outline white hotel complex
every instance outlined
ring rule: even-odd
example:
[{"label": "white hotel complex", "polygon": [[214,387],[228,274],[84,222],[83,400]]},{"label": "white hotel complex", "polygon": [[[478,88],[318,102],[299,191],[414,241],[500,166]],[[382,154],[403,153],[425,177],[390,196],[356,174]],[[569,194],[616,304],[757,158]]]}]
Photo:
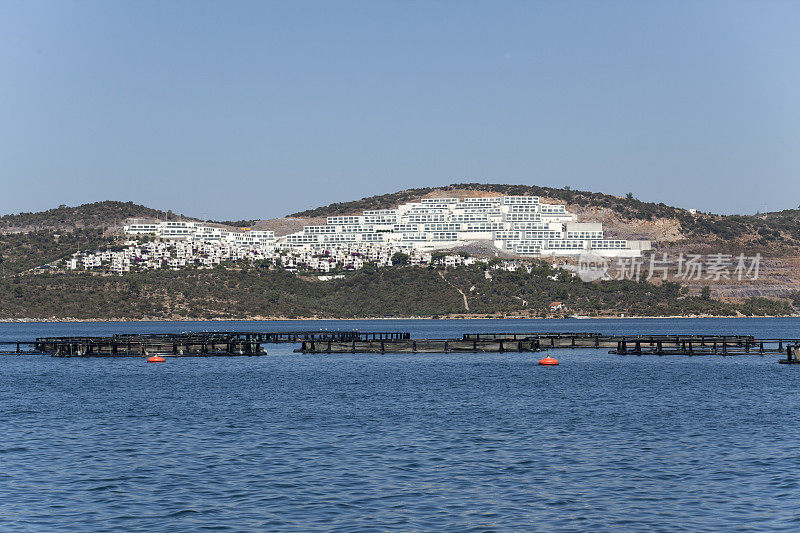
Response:
[{"label": "white hotel complex", "polygon": [[497,248],[514,256],[556,256],[577,255],[589,251],[602,256],[640,256],[642,251],[650,248],[650,241],[632,241],[604,239],[602,223],[578,223],[575,215],[566,211],[565,206],[542,203],[535,196],[506,196],[490,198],[429,198],[401,205],[397,209],[368,211],[358,216],[328,216],[326,225],[305,227],[303,231],[278,239],[282,246],[303,247],[321,250],[337,244],[376,243],[391,247],[424,250],[447,249],[478,241],[491,243]]},{"label": "white hotel complex", "polygon": [[147,234],[169,239],[176,239],[207,243],[224,243],[232,246],[270,248],[316,253],[343,248],[351,250],[358,248],[373,249],[429,251],[452,248],[475,242],[491,243],[498,249],[511,255],[532,257],[551,256],[573,256],[585,253],[609,257],[637,257],[650,248],[650,241],[633,241],[604,238],[602,223],[582,223],[562,205],[542,203],[535,196],[506,196],[487,198],[427,198],[417,202],[403,204],[394,209],[365,211],[360,215],[328,217],[325,225],[305,226],[303,231],[276,238],[272,231],[243,230],[235,231],[196,222],[165,222],[133,223],[125,227],[125,233],[133,235]]},{"label": "white hotel complex", "polygon": [[537,196],[503,196],[494,198],[427,198],[390,209],[364,212],[360,215],[336,216],[328,217],[327,224],[320,226],[305,226],[302,231],[276,238],[272,231],[245,230],[236,231],[197,222],[141,222],[125,226],[125,233],[132,235],[153,235],[164,238],[209,243],[220,243],[243,247],[272,247],[291,250],[317,252],[345,247],[350,249],[360,247],[427,251],[452,248],[475,242],[486,242],[511,255],[532,257],[577,255],[585,253],[609,257],[637,257],[650,248],[650,242],[603,238],[603,224],[581,222],[562,205],[541,203]]},{"label": "white hotel complex", "polygon": [[178,221],[153,222],[149,221],[141,222],[135,220],[124,226],[124,233],[131,235],[151,235],[167,239],[173,239],[207,243],[223,243],[245,247],[259,245],[275,246],[275,236],[273,231],[243,230],[237,231],[215,226],[209,226],[200,222]]}]

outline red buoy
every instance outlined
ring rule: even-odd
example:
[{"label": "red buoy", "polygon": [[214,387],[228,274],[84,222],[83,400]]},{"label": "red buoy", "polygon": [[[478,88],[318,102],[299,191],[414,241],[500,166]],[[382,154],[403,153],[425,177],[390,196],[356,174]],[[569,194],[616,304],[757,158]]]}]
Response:
[{"label": "red buoy", "polygon": [[548,355],[544,358],[538,361],[538,365],[551,366],[558,365],[559,363],[557,359],[553,358]]},{"label": "red buoy", "polygon": [[148,358],[147,361],[149,363],[160,363],[165,362],[165,358],[164,358],[160,356],[156,355]]}]

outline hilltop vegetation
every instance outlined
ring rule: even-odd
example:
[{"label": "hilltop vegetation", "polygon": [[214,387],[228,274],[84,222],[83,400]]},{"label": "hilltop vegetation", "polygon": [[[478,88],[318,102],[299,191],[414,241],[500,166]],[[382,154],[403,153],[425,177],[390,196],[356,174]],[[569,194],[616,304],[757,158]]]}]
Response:
[{"label": "hilltop vegetation", "polygon": [[[569,313],[647,315],[713,314],[718,315],[753,314],[784,315],[792,312],[789,302],[764,299],[752,299],[737,303],[725,303],[705,297],[687,297],[676,283],[655,284],[619,281],[586,283],[563,274],[559,280],[548,279],[552,272],[546,264],[531,273],[495,271],[488,280],[481,268],[465,267],[448,270],[408,267],[367,268],[347,275],[342,279],[323,282],[262,266],[249,269],[216,268],[212,270],[149,271],[121,276],[104,276],[82,273],[25,275],[0,277],[0,318],[165,319],[192,319],[272,317],[300,318],[317,316],[339,318],[374,316],[428,316],[461,315],[541,317],[549,314],[550,301],[563,301]],[[470,310],[465,307],[463,292]]]},{"label": "hilltop vegetation", "polygon": [[645,202],[632,198],[622,198],[607,194],[575,190],[568,188],[560,189],[537,186],[500,184],[462,183],[439,187],[409,189],[393,193],[369,197],[349,202],[337,203],[289,215],[295,217],[333,216],[373,209],[388,209],[403,203],[409,202],[436,191],[468,190],[497,193],[504,195],[530,195],[546,197],[562,201],[567,204],[584,206],[607,207],[628,218],[650,220],[654,218],[671,218],[686,210],[665,205]]},{"label": "hilltop vegetation", "polygon": [[49,230],[36,231],[27,233],[18,233],[0,234],[0,276],[19,273],[68,256],[79,250],[92,250],[114,244],[114,238],[103,235],[102,229],[88,229],[78,229],[60,234],[55,233]]},{"label": "hilltop vegetation", "polygon": [[114,227],[122,224],[126,218],[176,218],[175,214],[170,211],[165,212],[129,202],[109,201],[103,201],[71,207],[63,205],[46,211],[33,213],[27,212],[16,214],[10,214],[0,217],[0,232],[12,230],[37,231],[45,229],[67,231],[78,228],[105,228]]},{"label": "hilltop vegetation", "polygon": [[126,218],[178,218],[172,211],[165,212],[129,202],[104,201],[85,204],[73,207],[62,206],[42,212],[11,214],[0,217],[0,276],[19,273],[69,256],[79,250],[93,250],[115,244],[116,240],[113,236],[106,234],[106,230],[123,224]]},{"label": "hilltop vegetation", "polygon": [[441,187],[410,189],[393,193],[369,197],[349,202],[337,203],[289,215],[293,217],[314,217],[350,214],[372,209],[388,209],[404,203],[416,200],[435,191],[467,190],[489,192],[507,195],[534,195],[558,200],[568,205],[609,209],[625,220],[651,221],[661,219],[677,220],[686,238],[704,242],[716,240],[763,246],[780,246],[800,247],[800,209],[788,210],[760,215],[718,215],[706,213],[692,214],[686,210],[661,203],[645,202],[630,195],[620,197],[596,192],[523,185],[461,183]]}]

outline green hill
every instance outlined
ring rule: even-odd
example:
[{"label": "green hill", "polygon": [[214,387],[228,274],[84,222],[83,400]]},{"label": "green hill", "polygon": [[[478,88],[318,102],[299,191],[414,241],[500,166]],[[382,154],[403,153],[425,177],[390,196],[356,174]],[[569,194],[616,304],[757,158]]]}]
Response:
[{"label": "green hill", "polygon": [[177,218],[175,214],[170,211],[165,212],[129,202],[103,201],[75,206],[61,206],[46,211],[33,213],[25,212],[0,216],[0,275],[15,274],[65,257],[79,250],[93,250],[114,244],[116,239],[106,231],[122,225],[127,218]]},{"label": "green hill", "polygon": [[588,283],[563,275],[555,280],[548,278],[553,273],[545,264],[532,273],[494,271],[491,281],[485,277],[482,267],[462,267],[448,270],[412,267],[390,267],[353,272],[340,279],[324,282],[262,267],[243,270],[219,267],[212,270],[150,271],[120,276],[106,276],[78,273],[11,276],[0,278],[0,319],[29,318],[127,319],[190,319],[276,317],[305,318],[314,316],[340,318],[376,316],[439,316],[450,315],[540,317],[548,314],[550,301],[557,300],[564,302],[566,313],[648,315],[712,314],[716,315],[755,314],[784,315],[792,312],[789,302],[757,298],[734,303],[687,295],[676,282],[654,285],[646,282],[616,281]]},{"label": "green hill", "polygon": [[79,250],[96,250],[102,247],[113,245],[115,241],[114,237],[103,235],[103,229],[87,228],[63,232],[59,234],[49,230],[44,230],[21,233],[0,233],[0,276],[20,273],[25,271],[68,256]]},{"label": "green hill", "polygon": [[[609,210],[616,218],[604,222],[613,233],[615,220],[632,223],[633,229],[657,220],[666,220],[679,227],[681,240],[673,242],[685,247],[698,246],[704,253],[723,252],[730,253],[740,250],[766,255],[789,257],[796,256],[800,245],[800,210],[796,209],[755,215],[719,215],[706,213],[692,214],[685,210],[660,203],[644,202],[629,195],[622,197],[594,192],[523,185],[463,183],[439,187],[411,189],[316,208],[290,215],[294,217],[316,217],[355,213],[365,210],[390,208],[438,191],[446,195],[450,191],[482,191],[508,195],[535,195],[557,200],[579,209],[601,208]],[[103,201],[73,207],[62,206],[42,212],[11,214],[0,217],[0,275],[19,273],[67,256],[78,250],[91,250],[115,244],[115,237],[107,230],[117,227],[130,217],[164,219],[178,218],[172,211],[162,211],[129,202]],[[228,223],[237,226],[252,225],[253,220]]]},{"label": "green hill", "polygon": [[103,201],[71,207],[63,205],[43,212],[24,212],[17,214],[10,214],[0,217],[0,231],[18,230],[33,231],[48,229],[57,230],[70,230],[76,228],[105,228],[114,227],[122,224],[126,218],[158,218],[162,219],[177,217],[170,211],[165,212],[129,202],[109,201]]},{"label": "green hill", "polygon": [[114,243],[114,237],[105,234],[106,230],[118,227],[128,217],[155,218],[176,217],[170,212],[160,211],[130,202],[102,201],[73,207],[62,206],[42,212],[11,214],[0,217],[0,275],[16,274],[67,256],[78,250],[94,250]]}]

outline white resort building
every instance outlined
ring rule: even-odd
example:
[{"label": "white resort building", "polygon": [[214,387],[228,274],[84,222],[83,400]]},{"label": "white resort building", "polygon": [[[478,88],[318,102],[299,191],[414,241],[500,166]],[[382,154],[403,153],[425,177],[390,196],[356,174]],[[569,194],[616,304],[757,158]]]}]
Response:
[{"label": "white resort building", "polygon": [[[433,254],[434,251],[452,249],[472,243],[484,243],[512,256],[536,258],[577,256],[584,253],[606,257],[637,258],[650,248],[650,242],[605,238],[602,223],[578,222],[576,215],[568,212],[563,205],[541,203],[537,196],[506,196],[487,198],[427,198],[391,209],[365,211],[360,215],[330,216],[325,225],[307,226],[301,231],[276,238],[273,231],[229,228],[195,221],[159,221],[130,219],[123,231],[132,236],[150,235],[157,238],[148,242],[138,239],[127,241],[124,248],[77,252],[63,262],[64,268],[71,270],[100,270],[121,274],[128,272],[156,269],[211,268],[222,263],[263,261],[270,266],[290,271],[309,270],[324,273],[359,269],[370,263],[378,267],[394,265],[397,252],[405,252],[403,262],[412,265],[440,264],[451,267],[479,262],[490,264],[489,257],[477,258],[459,254]],[[519,265],[512,261],[501,261],[503,270],[516,270]]]},{"label": "white resort building", "polygon": [[532,257],[553,256],[573,256],[585,253],[608,257],[640,257],[642,252],[650,249],[650,242],[605,238],[601,223],[578,222],[576,215],[567,211],[564,205],[542,203],[536,196],[504,196],[487,198],[426,198],[421,201],[403,204],[394,209],[364,211],[361,215],[330,216],[325,225],[305,226],[302,231],[276,238],[274,232],[244,229],[238,231],[191,221],[174,221],[156,222],[134,221],[124,227],[125,233],[132,235],[152,235],[166,239],[184,240],[199,243],[218,243],[241,248],[279,249],[316,254],[333,250],[385,250],[387,259],[393,251],[427,251],[452,248],[475,242],[486,242],[511,255]]},{"label": "white resort building", "polygon": [[451,248],[478,241],[488,242],[504,252],[518,256],[567,256],[588,253],[609,257],[639,257],[643,251],[650,249],[650,242],[604,238],[602,223],[577,222],[576,215],[569,213],[563,205],[540,203],[539,198],[532,196],[506,196],[487,198],[427,198],[417,202],[403,204],[395,209],[365,211],[360,216],[328,216],[326,225],[306,226],[303,231],[277,238],[277,247],[320,251],[343,245],[375,245],[398,249],[431,250]]},{"label": "white resort building", "polygon": [[275,245],[275,236],[273,231],[250,230],[244,228],[238,231],[191,221],[165,221],[161,222],[141,221],[133,219],[130,224],[124,226],[124,233],[131,235],[151,235],[167,239],[185,240],[206,243],[225,243],[242,247],[247,247],[259,245]]}]

